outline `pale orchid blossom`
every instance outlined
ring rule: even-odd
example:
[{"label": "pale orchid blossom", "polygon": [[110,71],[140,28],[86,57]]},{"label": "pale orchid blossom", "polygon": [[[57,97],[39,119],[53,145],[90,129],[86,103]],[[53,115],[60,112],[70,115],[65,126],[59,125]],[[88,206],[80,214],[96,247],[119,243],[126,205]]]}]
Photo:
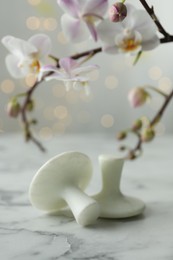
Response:
[{"label": "pale orchid blossom", "polygon": [[33,74],[37,76],[39,75],[40,69],[45,58],[50,54],[51,46],[51,41],[48,36],[47,36],[43,34],[39,34],[33,36],[27,41],[11,36],[7,36],[2,39],[2,42],[4,46],[8,49],[11,54],[7,55],[6,60],[6,65],[9,72],[14,78],[23,78],[29,74]]},{"label": "pale orchid blossom", "polygon": [[89,37],[90,34],[95,41],[97,41],[98,36],[97,35],[97,22],[102,20],[104,15],[108,9],[108,0],[57,0],[57,1],[59,5],[65,12],[65,13],[61,18],[61,22],[63,31],[68,39],[77,42],[85,40]]},{"label": "pale orchid blossom", "polygon": [[78,90],[84,87],[85,89],[86,94],[89,95],[90,91],[89,86],[89,79],[90,81],[89,73],[96,69],[98,69],[98,65],[91,65],[83,66],[72,58],[67,57],[59,60],[59,64],[60,68],[50,65],[43,66],[41,69],[41,73],[48,72],[52,72],[52,75],[46,77],[45,80],[50,80],[55,79],[61,81],[63,81],[67,91],[71,88]]},{"label": "pale orchid blossom", "polygon": [[98,34],[100,38],[105,44],[103,48],[104,51],[111,54],[118,53],[136,53],[140,51],[147,51],[153,49],[158,46],[160,42],[157,34],[157,30],[156,26],[151,18],[144,10],[140,10],[135,8],[131,5],[127,4],[127,16],[122,22],[118,23],[113,23],[108,20],[103,21],[98,27]]}]

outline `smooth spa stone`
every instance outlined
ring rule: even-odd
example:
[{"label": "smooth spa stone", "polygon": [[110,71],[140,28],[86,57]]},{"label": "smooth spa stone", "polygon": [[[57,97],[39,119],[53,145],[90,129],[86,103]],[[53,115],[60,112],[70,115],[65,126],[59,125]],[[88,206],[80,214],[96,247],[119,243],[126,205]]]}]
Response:
[{"label": "smooth spa stone", "polygon": [[32,144],[25,144],[21,135],[6,135],[1,133],[0,144],[0,259],[5,260],[80,260],[139,260],[173,260],[173,161],[172,157],[173,153],[173,136],[168,136],[156,138],[155,141],[145,147],[143,156],[138,160],[131,162],[126,162],[123,170],[121,190],[125,194],[130,194],[130,196],[139,198],[145,202],[146,208],[143,214],[137,217],[125,219],[98,219],[94,225],[87,228],[82,227],[76,223],[75,219],[56,214],[46,214],[32,207],[29,201],[28,194],[29,185],[36,171],[50,158],[60,153],[70,150],[76,150],[86,154],[91,158],[94,168],[94,175],[86,192],[91,195],[98,193],[101,188],[101,178],[98,160],[98,154],[114,154],[115,150],[119,145],[109,134],[105,135],[67,135],[54,137],[53,139],[44,143],[47,149],[47,153],[42,153]]},{"label": "smooth spa stone", "polygon": [[49,160],[38,170],[33,179],[30,185],[29,192],[30,201],[33,206],[41,210],[48,212],[52,212],[59,211],[69,206],[78,224],[83,226],[87,226],[93,224],[99,216],[99,205],[94,199],[87,195],[84,191],[89,184],[91,178],[93,173],[91,159],[86,155],[82,153],[74,151],[69,151],[67,152],[61,153],[55,156]]},{"label": "smooth spa stone", "polygon": [[126,218],[139,215],[139,214],[143,213],[144,209],[145,209],[145,205],[143,201],[126,195],[121,192],[120,183],[121,183],[123,167],[126,161],[120,157],[120,158],[115,155],[104,154],[98,156],[102,180],[102,188],[100,192],[92,197],[99,203],[100,209],[100,217],[105,218]]}]

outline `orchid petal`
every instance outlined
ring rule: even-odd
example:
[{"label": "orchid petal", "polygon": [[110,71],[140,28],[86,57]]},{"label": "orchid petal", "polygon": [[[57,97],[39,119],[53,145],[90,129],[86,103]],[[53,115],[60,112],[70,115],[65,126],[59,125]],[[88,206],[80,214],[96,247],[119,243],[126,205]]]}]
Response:
[{"label": "orchid petal", "polygon": [[98,67],[100,66],[94,65],[87,65],[89,66],[85,66],[77,68],[73,70],[73,74],[77,75],[81,74],[79,75],[84,74],[94,71],[93,70],[100,68]]},{"label": "orchid petal", "polygon": [[53,72],[55,73],[50,76],[48,76],[45,78],[51,77],[56,74],[56,77],[58,77],[62,79],[63,79],[67,76],[56,67],[52,65],[45,65],[47,66],[42,66],[40,70],[40,71],[43,75],[44,72]]},{"label": "orchid petal", "polygon": [[84,82],[88,80],[88,77],[82,77],[78,76],[80,77],[74,77],[76,76],[69,78],[65,77],[65,75],[61,74],[63,75],[57,74],[59,73],[56,73],[52,74],[52,75],[45,78],[46,82],[47,81],[54,79],[65,82],[69,82],[76,81]]},{"label": "orchid petal", "polygon": [[103,46],[103,51],[109,54],[116,54],[120,53],[119,48],[115,45],[109,46],[111,45],[107,45]]},{"label": "orchid petal", "polygon": [[107,43],[113,44],[115,39],[114,39],[116,34],[117,34],[121,33],[123,29],[122,24],[123,23],[114,23],[110,22],[107,18],[107,20],[105,20],[98,25],[97,30],[98,36],[99,36],[101,40]]},{"label": "orchid petal", "polygon": [[67,57],[65,58],[60,59],[59,63],[61,68],[63,68],[65,71],[66,72],[69,74],[71,74],[71,70],[75,68],[76,67],[78,67],[78,64],[74,59]]},{"label": "orchid petal", "polygon": [[6,66],[10,74],[15,78],[16,78],[16,79],[25,77],[27,75],[19,68],[18,63],[19,65],[19,61],[18,57],[15,56],[11,54],[7,56],[5,62],[6,60]]},{"label": "orchid petal", "polygon": [[154,37],[148,41],[146,41],[142,42],[142,49],[145,51],[151,50],[157,47],[160,43],[160,41],[158,37],[156,36]]},{"label": "orchid petal", "polygon": [[83,21],[81,21],[78,19],[73,18],[66,14],[64,14],[61,18],[61,22],[63,31],[65,35],[68,39],[73,41],[76,42],[82,41],[89,37],[88,31],[86,25]]},{"label": "orchid petal", "polygon": [[138,12],[140,10],[137,10],[134,6],[130,4],[126,4],[127,11],[127,15],[126,17],[122,22],[122,27],[132,29],[134,25],[134,21],[133,16],[134,16],[134,12]]},{"label": "orchid petal", "polygon": [[56,72],[58,70],[56,66],[52,65],[46,65],[41,67],[41,71],[46,72]]},{"label": "orchid petal", "polygon": [[143,10],[136,10],[133,14],[134,29],[137,30],[138,30],[142,28],[146,28],[150,29],[150,25],[152,28],[152,30],[157,31],[157,28],[150,16]]},{"label": "orchid petal", "polygon": [[96,42],[98,38],[97,34],[97,31],[93,22],[87,21],[86,20],[86,24],[91,34],[92,37]]},{"label": "orchid petal", "polygon": [[62,78],[65,76],[63,75],[59,75],[59,73],[55,72],[57,73],[55,73],[51,75],[46,77],[45,80],[48,81],[55,79],[56,80],[64,81],[66,79]]},{"label": "orchid petal", "polygon": [[76,18],[79,16],[79,9],[80,11],[79,7],[78,2],[77,0],[58,0],[57,2],[59,6],[63,9],[64,12]]},{"label": "orchid petal", "polygon": [[48,55],[49,53],[50,55],[51,47],[51,42],[50,38],[46,35],[42,34],[38,34],[33,36],[27,41],[30,43],[37,49],[39,58],[40,59]]},{"label": "orchid petal", "polygon": [[134,29],[141,33],[144,42],[145,41],[151,39],[156,36],[157,28],[153,21],[152,20],[149,16],[150,15],[146,14],[143,10],[139,11],[134,13],[134,18],[135,24]]},{"label": "orchid petal", "polygon": [[87,14],[91,13],[89,14],[94,14],[99,16],[103,16],[106,12],[108,8],[108,0],[88,0],[90,1],[86,1],[86,3],[83,9],[83,13]]},{"label": "orchid petal", "polygon": [[28,56],[37,51],[37,50],[33,45],[28,42],[21,39],[16,38],[11,36],[7,36],[2,39],[2,42],[7,49],[13,54],[21,58],[24,57]]}]

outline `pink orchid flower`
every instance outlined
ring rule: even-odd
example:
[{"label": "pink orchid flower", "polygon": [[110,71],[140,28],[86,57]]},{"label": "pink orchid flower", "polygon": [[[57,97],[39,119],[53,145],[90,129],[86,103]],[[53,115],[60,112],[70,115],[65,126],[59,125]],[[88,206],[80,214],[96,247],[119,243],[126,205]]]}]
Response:
[{"label": "pink orchid flower", "polygon": [[61,20],[62,28],[64,32],[68,39],[73,41],[76,42],[82,41],[88,38],[89,34],[90,33],[93,38],[96,42],[98,37],[96,27],[97,27],[96,23],[100,20],[103,20],[104,15],[108,9],[108,0],[57,0],[57,1],[59,5],[66,13],[62,16]]},{"label": "pink orchid flower", "polygon": [[67,91],[71,88],[73,88],[77,90],[82,89],[80,88],[84,86],[86,94],[89,95],[90,91],[89,86],[89,79],[90,81],[89,73],[96,69],[98,69],[98,65],[93,65],[81,66],[81,64],[73,59],[68,57],[59,60],[59,64],[60,68],[50,65],[44,66],[40,69],[43,76],[44,72],[53,72],[53,74],[44,78],[48,81],[54,79],[58,80],[63,81]]},{"label": "pink orchid flower", "polygon": [[6,65],[9,72],[14,78],[23,78],[29,74],[34,74],[38,76],[40,69],[45,58],[50,54],[51,46],[51,41],[48,36],[47,36],[43,34],[38,34],[33,36],[27,41],[11,36],[5,36],[2,40],[3,45],[8,49],[10,53],[6,58]]}]

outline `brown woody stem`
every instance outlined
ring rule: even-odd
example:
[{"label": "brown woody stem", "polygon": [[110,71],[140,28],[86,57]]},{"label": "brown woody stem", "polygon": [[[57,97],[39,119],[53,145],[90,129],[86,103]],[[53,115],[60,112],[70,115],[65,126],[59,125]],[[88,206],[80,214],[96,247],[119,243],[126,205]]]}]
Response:
[{"label": "brown woody stem", "polygon": [[[26,141],[32,141],[41,151],[45,151],[45,149],[39,141],[34,137],[30,128],[30,121],[28,120],[27,113],[27,106],[28,104],[31,100],[33,94],[37,87],[44,81],[46,77],[52,74],[52,72],[48,73],[49,74],[44,75],[40,81],[36,81],[34,85],[24,94],[25,98],[23,104],[21,108],[21,114],[22,122],[24,126],[24,132]],[[71,58],[75,59],[79,59],[90,55],[91,57],[95,55],[100,52],[102,52],[102,47],[98,48],[81,53],[71,56]],[[50,54],[50,58],[54,59],[57,63],[57,67],[59,67],[59,59],[51,55]]]}]

